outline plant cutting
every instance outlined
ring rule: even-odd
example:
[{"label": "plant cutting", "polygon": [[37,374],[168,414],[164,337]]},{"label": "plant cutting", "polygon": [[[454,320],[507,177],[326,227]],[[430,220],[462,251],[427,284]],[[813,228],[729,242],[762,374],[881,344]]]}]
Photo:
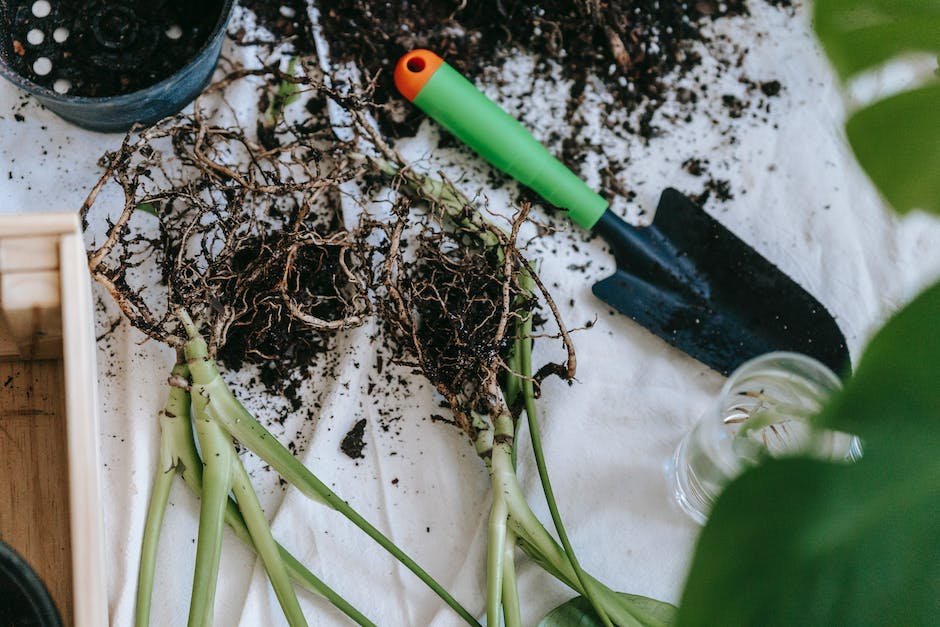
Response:
[{"label": "plant cutting", "polygon": [[[540,566],[587,599],[605,625],[661,625],[669,622],[673,606],[650,599],[615,593],[581,569],[559,516],[542,452],[535,403],[536,393],[544,378],[554,374],[568,380],[573,377],[576,365],[572,341],[555,305],[532,264],[525,259],[516,244],[528,210],[524,205],[503,230],[493,224],[451,184],[418,173],[384,142],[361,115],[354,115],[362,132],[377,151],[376,163],[402,195],[393,209],[395,219],[390,223],[372,221],[368,226],[382,233],[381,259],[372,261],[379,313],[399,345],[401,361],[418,369],[447,401],[457,427],[465,433],[490,474],[493,496],[488,523],[486,624],[521,625],[520,604],[515,578],[514,549],[517,545]],[[524,411],[538,471],[561,545],[548,532],[530,509],[516,477],[516,443]],[[532,361],[533,327],[537,294],[543,298],[557,327],[567,357],[563,363],[549,363],[534,371]],[[412,203],[424,204],[425,211],[412,210]]]},{"label": "plant cutting", "polygon": [[[105,155],[106,170],[83,207],[86,219],[105,185],[116,182],[125,197],[121,211],[109,220],[110,228],[88,257],[92,274],[111,294],[131,323],[152,339],[177,348],[181,357],[171,377],[172,391],[161,418],[161,457],[146,526],[137,609],[138,624],[147,624],[155,552],[168,489],[174,469],[202,498],[189,624],[210,624],[219,563],[222,525],[226,520],[259,554],[290,625],[306,624],[290,580],[319,592],[359,624],[372,624],[300,565],[275,542],[233,444],[233,439],[257,454],[303,494],[343,514],[423,581],[469,623],[477,623],[472,616],[417,564],[306,468],[239,402],[221,376],[216,359],[237,363],[254,361],[284,371],[327,350],[335,332],[359,324],[369,310],[360,269],[356,265],[358,240],[339,226],[329,208],[339,184],[360,175],[362,166],[349,160],[322,125],[279,125],[277,149],[265,149],[245,133],[239,119],[209,122],[211,103],[224,103],[222,91],[234,82],[255,77],[297,81],[291,74],[262,70],[237,72],[211,87],[189,115],[182,115],[128,137],[118,151]],[[199,441],[200,461],[193,444],[193,427]]]}]

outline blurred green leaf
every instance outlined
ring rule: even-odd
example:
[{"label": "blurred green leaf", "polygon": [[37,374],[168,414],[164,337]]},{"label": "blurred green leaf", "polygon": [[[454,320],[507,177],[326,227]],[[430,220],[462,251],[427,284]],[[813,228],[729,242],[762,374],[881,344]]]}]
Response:
[{"label": "blurred green leaf", "polygon": [[[278,119],[282,118],[285,107],[296,101],[300,96],[299,87],[297,83],[284,79],[280,81],[276,91],[270,101],[264,115],[265,122],[268,126],[272,127],[276,124]],[[292,57],[288,63],[285,73],[290,76],[295,76],[298,57]]]},{"label": "blurred green leaf", "polygon": [[[860,110],[850,117],[847,127],[849,140],[861,165],[889,203],[901,213],[917,208],[940,214],[940,85],[933,81],[917,89],[897,94]],[[903,54],[914,52],[940,53],[940,0],[815,0],[814,23],[817,35],[843,81],[864,70],[877,67]]]},{"label": "blurred green leaf", "polygon": [[[279,85],[276,97],[283,103],[282,108],[296,101],[299,97],[299,88],[297,83],[283,79]],[[291,76],[295,76],[298,57],[294,57],[289,60],[286,73]]]},{"label": "blurred green leaf", "polygon": [[846,126],[847,135],[858,160],[868,175],[876,184],[886,199],[901,213],[914,207],[940,214],[940,84],[935,83],[919,89],[898,94],[864,108],[852,115]]},{"label": "blurred green leaf", "polygon": [[[906,434],[912,439],[940,446],[940,282],[920,294],[915,300],[893,316],[868,344],[855,372],[843,391],[826,406],[816,420],[821,424],[857,434],[870,442],[866,445],[865,457],[869,456],[867,448],[877,451],[887,444],[905,446],[914,443],[899,440]],[[883,438],[888,441],[883,444],[878,438]],[[936,457],[940,458],[940,447]]]},{"label": "blurred green leaf", "polygon": [[679,611],[679,626],[702,625],[937,625],[940,617],[940,334],[940,282],[891,319],[868,346],[855,375],[818,418],[826,425],[862,433],[865,443],[863,459],[849,466],[804,459],[770,460],[733,481],[717,501],[697,547]]},{"label": "blurred green leaf", "polygon": [[816,32],[827,54],[842,78],[846,79],[862,70],[879,65],[899,55],[909,52],[940,52],[940,3],[936,0],[816,0],[814,18]]},{"label": "blurred green leaf", "polygon": [[[538,623],[538,627],[601,627],[602,623],[586,598],[578,596],[555,608]],[[643,611],[650,617],[663,624],[672,624],[675,617],[676,608],[670,604],[646,597],[624,593],[616,593],[619,597],[628,600],[631,605]]]}]

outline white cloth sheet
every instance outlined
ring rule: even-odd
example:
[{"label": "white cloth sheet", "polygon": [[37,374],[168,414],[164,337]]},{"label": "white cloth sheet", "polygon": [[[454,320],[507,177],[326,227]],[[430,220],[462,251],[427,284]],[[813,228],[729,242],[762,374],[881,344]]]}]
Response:
[{"label": "white cloth sheet", "polygon": [[[923,215],[893,218],[854,162],[842,135],[843,104],[833,78],[809,31],[806,8],[791,14],[754,2],[752,17],[723,20],[713,27],[750,47],[740,74],[784,84],[765,121],[721,117],[713,124],[706,112],[720,113],[720,94],[740,88],[735,71],[717,81],[691,124],[673,124],[658,116],[664,135],[645,143],[630,135],[618,143],[604,136],[598,105],[605,98],[591,87],[580,113],[603,148],[631,158],[620,178],[638,193],[636,203],[651,209],[667,184],[695,191],[701,184],[680,167],[688,157],[708,157],[713,176],[730,179],[734,199],[708,202],[706,209],[817,296],[837,318],[855,359],[875,327],[940,271],[940,225]],[[584,567],[613,588],[677,602],[698,528],[673,504],[665,466],[677,443],[718,392],[724,379],[609,309],[590,294],[590,285],[610,271],[612,263],[599,242],[582,243],[585,238],[573,228],[535,246],[542,273],[571,327],[598,319],[592,328],[575,333],[579,372],[572,386],[548,380],[539,403],[546,454],[562,514]],[[404,369],[395,372],[412,382],[407,398],[396,402],[402,418],[384,432],[377,414],[383,402],[363,393],[375,361],[369,326],[345,334],[339,348],[354,351],[332,377],[311,377],[306,394],[322,404],[319,420],[305,421],[305,412],[274,428],[276,435],[306,441],[300,459],[422,564],[473,612],[483,613],[485,527],[489,503],[487,475],[468,442],[452,426],[428,418],[442,411],[428,383]],[[156,415],[168,391],[163,383],[174,356],[123,323],[99,343],[102,469],[111,624],[131,625],[142,526],[158,452]],[[245,459],[280,542],[378,624],[391,626],[458,625],[458,618],[419,582],[340,516],[279,485],[275,475],[247,453]],[[119,145],[122,136],[96,134],[70,126],[5,83],[0,90],[0,210],[7,213],[76,210],[99,175],[98,156]],[[178,482],[171,494],[157,568],[153,625],[178,625],[186,622],[199,504]],[[254,555],[227,534],[216,604],[216,625],[282,625],[278,604]],[[551,109],[566,86],[533,82],[534,94],[525,102],[512,93],[528,67],[525,58],[507,68],[510,86],[484,88],[541,134],[565,125]],[[417,138],[400,146],[409,157],[467,174],[465,192],[486,194],[492,207],[512,200],[512,191],[487,189],[479,167],[453,151],[434,151],[436,131],[426,124]],[[520,556],[518,562],[525,624],[529,625],[573,594]],[[365,459],[353,461],[338,450],[343,436],[361,416],[367,419]],[[527,448],[523,446],[520,476],[538,516],[550,524]],[[322,600],[302,592],[301,599],[312,624],[343,625],[349,622]],[[558,356],[558,341],[537,341],[536,364]],[[248,401],[263,421],[278,400]],[[251,64],[251,50],[227,45],[224,54]],[[115,316],[110,305],[98,311],[100,333]],[[585,274],[567,270],[593,259]],[[708,55],[701,75],[713,76]]]}]

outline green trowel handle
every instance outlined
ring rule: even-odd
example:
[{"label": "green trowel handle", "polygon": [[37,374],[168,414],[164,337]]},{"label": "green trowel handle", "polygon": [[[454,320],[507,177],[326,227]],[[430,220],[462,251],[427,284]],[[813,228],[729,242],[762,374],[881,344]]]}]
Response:
[{"label": "green trowel handle", "polygon": [[483,94],[470,82],[438,56],[426,50],[413,50],[402,57],[395,70],[395,81],[399,91],[432,118],[494,166],[534,191],[551,204],[568,211],[571,219],[584,228],[591,229],[609,205],[607,201],[588,187],[584,182],[547,151],[521,124]]}]

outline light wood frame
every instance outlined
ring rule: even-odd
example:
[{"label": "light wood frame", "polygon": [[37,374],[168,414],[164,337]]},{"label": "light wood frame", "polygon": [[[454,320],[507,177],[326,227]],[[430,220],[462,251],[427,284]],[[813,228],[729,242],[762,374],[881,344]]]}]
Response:
[{"label": "light wood frame", "polygon": [[[98,437],[99,430],[95,342],[89,272],[77,214],[0,215],[0,359],[6,382],[0,380],[0,426],[5,430],[0,436],[0,483],[14,481],[20,484],[0,488],[0,494],[15,511],[0,512],[1,534],[37,570],[52,592],[66,623],[81,627],[101,627],[108,624]],[[44,525],[69,536],[36,541],[37,531],[26,527]],[[11,452],[3,456],[4,441]],[[59,525],[54,517],[68,517]],[[64,436],[60,420],[66,421]]]}]

